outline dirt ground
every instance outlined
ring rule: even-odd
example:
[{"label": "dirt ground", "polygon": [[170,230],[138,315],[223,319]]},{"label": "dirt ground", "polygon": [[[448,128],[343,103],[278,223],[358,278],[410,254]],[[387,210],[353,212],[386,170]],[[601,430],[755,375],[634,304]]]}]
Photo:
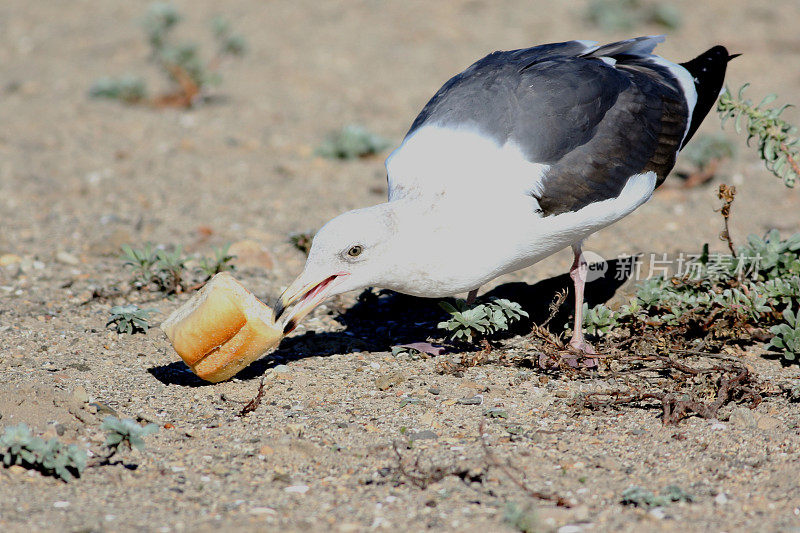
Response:
[{"label": "dirt ground", "polygon": [[[658,409],[584,410],[571,405],[576,394],[615,385],[605,374],[583,379],[489,363],[456,375],[436,373],[437,360],[392,355],[393,344],[438,338],[436,308],[428,301],[385,296],[356,304],[357,294],[344,295],[319,308],[273,353],[228,382],[210,386],[188,372],[157,327],[144,334],[120,335],[105,328],[110,306],[129,301],[158,309],[156,323],[186,299],[143,294],[92,300],[93,292],[124,286],[131,277],[118,258],[120,245],[152,242],[202,255],[225,243],[253,240],[268,252],[239,265],[236,276],[261,297],[271,302],[302,268],[304,256],[287,242],[290,233],[312,230],[343,210],[380,202],[386,194],[383,156],[344,163],[315,157],[313,151],[329,131],[356,122],[398,143],[421,107],[446,79],[489,51],[576,38],[604,41],[665,31],[645,24],[623,33],[605,33],[584,20],[584,2],[504,1],[282,1],[176,1],[186,18],[181,33],[207,43],[207,21],[223,12],[248,39],[249,54],[226,65],[214,100],[190,110],[157,110],[88,98],[88,88],[99,76],[138,72],[160,86],[138,23],[148,2],[37,2],[2,0],[0,16],[0,255],[9,258],[0,273],[0,426],[25,422],[37,432],[101,450],[101,420],[109,412],[161,425],[142,452],[129,452],[117,464],[91,469],[70,484],[20,468],[0,469],[0,531],[350,531],[393,530],[512,531],[515,526],[504,518],[510,505],[533,511],[536,531],[800,531],[800,411],[784,397],[770,395],[753,411],[729,405],[716,420],[690,418],[673,427],[662,426]],[[722,253],[716,184],[725,181],[739,188],[731,225],[734,240],[775,227],[787,234],[800,226],[800,198],[764,170],[755,155],[737,138],[738,156],[726,163],[712,184],[686,190],[672,183],[627,219],[593,237],[586,246],[606,258],[625,253],[697,252],[704,241]],[[676,1],[684,22],[657,50],[668,59],[686,60],[718,42],[743,55],[730,65],[728,81],[734,88],[749,80],[753,99],[772,91],[795,103],[800,90],[799,2],[776,0],[762,6],[742,0],[700,2]],[[653,510],[620,505],[621,493],[633,484],[657,491],[676,484],[696,499]],[[737,357],[773,390],[800,379],[800,370],[760,356],[756,346]],[[485,291],[520,281],[532,284],[566,272],[571,257],[564,251],[537,266],[499,279]],[[569,507],[535,500],[487,456],[487,450],[529,489],[562,496]],[[266,388],[263,404],[246,417],[236,415],[255,394],[264,375]],[[415,484],[414,471],[432,472],[437,466],[454,474]],[[392,374],[401,382],[383,390],[375,381]],[[720,122],[711,115],[701,131],[717,132]],[[486,417],[497,406],[508,418]],[[797,123],[800,115],[792,109],[785,116]]]}]

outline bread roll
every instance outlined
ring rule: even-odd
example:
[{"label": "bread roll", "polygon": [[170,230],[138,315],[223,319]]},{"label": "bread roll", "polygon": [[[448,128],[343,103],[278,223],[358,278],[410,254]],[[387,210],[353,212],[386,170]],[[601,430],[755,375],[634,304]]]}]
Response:
[{"label": "bread roll", "polygon": [[272,310],[253,295],[228,273],[224,272],[216,275],[196,294],[167,318],[161,326],[178,354],[197,376],[205,380],[216,383],[230,378],[279,343],[283,336],[282,329],[276,326]]}]

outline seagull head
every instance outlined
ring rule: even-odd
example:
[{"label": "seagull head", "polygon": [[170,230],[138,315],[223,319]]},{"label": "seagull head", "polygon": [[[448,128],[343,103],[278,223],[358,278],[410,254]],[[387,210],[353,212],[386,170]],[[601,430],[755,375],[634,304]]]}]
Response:
[{"label": "seagull head", "polygon": [[305,316],[321,303],[334,295],[379,284],[392,267],[391,255],[396,234],[396,215],[389,204],[380,204],[371,207],[350,211],[336,217],[323,226],[314,237],[304,270],[280,296],[275,308],[276,321],[282,316],[288,307],[294,304],[294,308],[285,323],[284,332],[291,332]]}]

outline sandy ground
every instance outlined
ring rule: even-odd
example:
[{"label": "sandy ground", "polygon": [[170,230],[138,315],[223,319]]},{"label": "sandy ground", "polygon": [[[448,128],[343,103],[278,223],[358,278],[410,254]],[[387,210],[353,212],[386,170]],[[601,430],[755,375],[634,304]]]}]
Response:
[{"label": "sandy ground", "polygon": [[[127,300],[89,300],[93,292],[130,279],[117,256],[120,244],[152,242],[207,255],[213,246],[250,239],[262,245],[270,257],[240,267],[236,275],[262,298],[275,298],[300,270],[305,257],[286,242],[290,233],[314,229],[341,211],[382,201],[386,192],[382,157],[342,163],[313,156],[325,133],[356,122],[398,143],[419,109],[445,80],[487,52],[573,38],[602,40],[664,32],[651,25],[620,34],[604,33],[583,20],[584,3],[448,1],[263,2],[252,0],[176,2],[186,16],[181,32],[204,42],[209,18],[223,11],[249,40],[249,55],[225,66],[215,101],[191,110],[157,110],[89,99],[87,89],[99,76],[138,71],[158,87],[159,75],[146,61],[147,47],[137,23],[147,2],[35,2],[4,0],[0,7],[0,253],[22,258],[0,269],[0,423],[25,422],[36,430],[100,450],[100,421],[109,411],[162,425],[143,453],[129,453],[120,464],[90,470],[70,484],[19,469],[0,469],[0,527],[3,531],[410,530],[511,530],[503,518],[507,505],[533,506],[541,531],[796,531],[800,526],[798,409],[784,398],[770,397],[749,416],[726,407],[718,420],[688,419],[676,427],[663,427],[656,410],[584,411],[570,405],[575,394],[608,386],[604,378],[577,380],[498,365],[475,367],[460,376],[436,374],[436,360],[391,356],[391,345],[438,335],[430,301],[381,299],[352,308],[357,295],[345,295],[318,309],[273,356],[256,363],[230,382],[210,386],[188,374],[157,327],[144,335],[119,335],[105,328],[109,307]],[[704,241],[721,253],[715,185],[723,180],[739,188],[733,219],[734,240],[775,227],[785,233],[797,230],[800,216],[798,193],[784,189],[739,139],[739,154],[710,185],[684,191],[673,184],[624,221],[592,238],[587,247],[600,254],[697,252]],[[744,55],[731,64],[728,80],[734,88],[749,80],[753,99],[774,91],[791,101],[800,91],[800,40],[795,29],[800,3],[777,0],[764,7],[738,0],[675,3],[685,20],[658,50],[669,59],[685,60],[719,42]],[[657,491],[675,483],[697,499],[652,512],[619,504],[621,491],[634,484]],[[499,468],[490,465],[477,433],[483,419],[488,447],[532,489],[560,494],[572,504],[568,509],[533,500]],[[772,388],[798,379],[798,369],[759,357],[757,349],[740,357]],[[564,252],[532,268],[497,280],[489,289],[515,281],[531,283],[563,273],[571,258]],[[407,465],[453,467],[457,473],[420,489],[398,470],[395,441]],[[235,415],[256,391],[262,374],[268,386],[262,406],[245,418]],[[159,321],[187,297],[144,302],[135,294],[128,299],[159,310]],[[376,378],[398,372],[404,381],[383,391]],[[483,412],[497,406],[507,411],[508,419],[487,419]],[[719,121],[712,115],[701,131],[716,132]],[[481,394],[480,406],[457,403]]]}]

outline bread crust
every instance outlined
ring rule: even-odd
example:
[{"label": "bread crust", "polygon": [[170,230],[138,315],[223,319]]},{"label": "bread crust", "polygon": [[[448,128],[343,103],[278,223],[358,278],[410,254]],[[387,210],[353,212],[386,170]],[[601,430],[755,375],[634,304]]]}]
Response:
[{"label": "bread crust", "polygon": [[276,327],[272,310],[253,295],[228,273],[220,273],[213,277],[202,289],[183,305],[172,313],[161,325],[161,329],[166,333],[177,353],[196,375],[209,382],[219,382],[230,378],[279,343],[283,336],[282,328]]}]

